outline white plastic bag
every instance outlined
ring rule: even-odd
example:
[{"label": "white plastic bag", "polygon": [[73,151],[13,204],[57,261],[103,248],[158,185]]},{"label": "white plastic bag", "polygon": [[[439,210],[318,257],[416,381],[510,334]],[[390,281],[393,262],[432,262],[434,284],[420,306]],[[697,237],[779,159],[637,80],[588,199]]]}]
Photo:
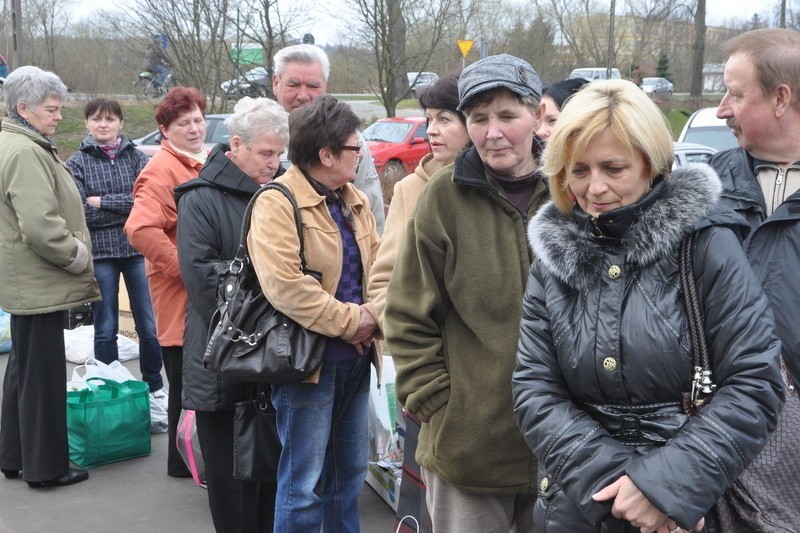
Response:
[{"label": "white plastic bag", "polygon": [[11,347],[10,315],[4,311],[0,310],[0,353],[10,352]]},{"label": "white plastic bag", "polygon": [[[64,333],[66,360],[71,363],[79,365],[83,364],[89,359],[94,357],[94,327],[91,325],[79,326],[73,329],[65,329]],[[123,362],[139,357],[139,344],[135,341],[123,335],[117,335],[118,359]]]}]

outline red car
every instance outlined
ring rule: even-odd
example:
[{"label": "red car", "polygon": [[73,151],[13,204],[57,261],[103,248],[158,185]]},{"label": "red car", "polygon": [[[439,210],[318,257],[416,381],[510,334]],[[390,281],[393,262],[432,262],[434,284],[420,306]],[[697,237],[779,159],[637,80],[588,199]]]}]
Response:
[{"label": "red car", "polygon": [[389,204],[395,183],[415,170],[421,158],[431,151],[426,130],[428,121],[423,117],[399,117],[393,118],[380,119],[365,129],[363,133],[373,157],[375,166],[381,179],[385,203]]}]

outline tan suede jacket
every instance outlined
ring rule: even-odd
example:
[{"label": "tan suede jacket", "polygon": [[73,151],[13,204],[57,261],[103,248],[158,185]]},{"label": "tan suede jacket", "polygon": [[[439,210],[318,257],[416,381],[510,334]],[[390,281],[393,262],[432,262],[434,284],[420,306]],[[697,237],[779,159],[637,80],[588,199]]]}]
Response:
[{"label": "tan suede jacket", "polygon": [[385,331],[384,321],[387,291],[393,268],[398,258],[400,247],[405,239],[407,224],[419,197],[429,180],[443,165],[433,159],[433,154],[428,154],[420,161],[414,173],[407,176],[395,184],[392,200],[389,208],[379,249],[369,280],[368,292],[369,298],[377,314],[377,319],[381,333]]},{"label": "tan suede jacket", "polygon": [[[322,273],[321,283],[309,275],[303,275],[300,269],[299,244],[292,207],[288,199],[278,190],[270,190],[259,196],[253,209],[247,243],[254,267],[265,295],[274,306],[302,326],[318,333],[347,340],[353,337],[359,324],[361,307],[353,303],[339,302],[334,296],[340,279],[342,266],[342,246],[340,233],[326,206],[324,197],[316,193],[296,166],[292,166],[277,180],[290,188],[294,194],[301,212],[306,261],[309,268]],[[343,198],[352,210],[354,218],[354,231],[360,251],[364,276],[364,293],[380,240],[377,233],[375,219],[368,207],[365,195],[351,184],[344,186]],[[366,304],[367,309],[375,316],[370,304]]]}]

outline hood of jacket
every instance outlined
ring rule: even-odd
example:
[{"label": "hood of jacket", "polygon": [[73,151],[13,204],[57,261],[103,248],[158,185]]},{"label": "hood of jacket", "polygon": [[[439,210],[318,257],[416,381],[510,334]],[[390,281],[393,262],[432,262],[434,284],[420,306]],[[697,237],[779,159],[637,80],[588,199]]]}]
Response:
[{"label": "hood of jacket", "polygon": [[[641,266],[652,264],[665,255],[673,252],[686,234],[709,225],[723,225],[731,227],[742,239],[747,231],[746,221],[734,213],[715,207],[721,191],[721,185],[718,175],[706,164],[692,164],[678,169],[665,178],[665,187],[662,197],[640,213],[621,241],[626,261]],[[592,236],[573,214],[563,214],[551,201],[540,210],[529,223],[528,234],[532,249],[545,268],[561,281],[571,286],[588,287],[600,273],[598,266],[603,265],[604,249],[606,245]]]},{"label": "hood of jacket", "polygon": [[[230,150],[230,146],[224,143],[220,143],[213,148],[205,164],[197,177],[175,188],[174,192],[176,204],[184,194],[190,190],[200,187],[214,187],[229,193],[250,197],[260,189],[260,184],[243,172],[226,154]],[[284,169],[280,166],[275,178],[283,174]]]}]

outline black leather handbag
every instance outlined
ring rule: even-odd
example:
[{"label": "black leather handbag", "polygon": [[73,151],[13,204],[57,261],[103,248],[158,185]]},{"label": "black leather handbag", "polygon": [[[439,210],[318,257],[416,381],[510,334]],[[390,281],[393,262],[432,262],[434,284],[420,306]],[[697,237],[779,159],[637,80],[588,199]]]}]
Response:
[{"label": "black leather handbag", "polygon": [[270,401],[268,392],[262,389],[257,395],[256,399],[234,403],[234,465],[233,478],[249,481],[276,481],[278,464],[282,447],[279,439],[276,421],[276,412]]},{"label": "black leather handbag", "polygon": [[299,242],[299,253],[302,272],[319,280],[322,274],[307,268],[304,251],[301,214],[291,191],[282,184],[273,182],[262,187],[251,199],[245,211],[237,254],[231,262],[217,265],[220,278],[217,309],[211,320],[209,338],[203,360],[205,366],[223,375],[250,381],[280,384],[299,382],[309,377],[322,365],[327,345],[327,337],[304,328],[274,308],[262,292],[248,252],[246,239],[250,224],[251,213],[257,198],[266,190],[275,189],[283,193],[292,203]]}]

